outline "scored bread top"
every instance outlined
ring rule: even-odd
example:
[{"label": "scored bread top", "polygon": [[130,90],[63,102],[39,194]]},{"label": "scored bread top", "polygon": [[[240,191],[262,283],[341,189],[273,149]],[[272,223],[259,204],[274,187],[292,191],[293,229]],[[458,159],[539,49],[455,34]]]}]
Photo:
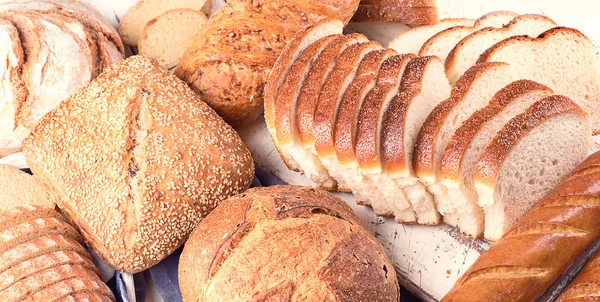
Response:
[{"label": "scored bread top", "polygon": [[[225,198],[248,188],[254,173],[252,157],[235,131],[219,117],[184,84],[149,58],[135,56],[113,66],[46,116],[25,143],[24,153],[32,170],[64,195],[65,199],[59,201],[61,208],[83,235],[87,242],[112,266],[122,271],[134,272],[143,270],[157,263],[181,245],[199,221]],[[85,179],[85,190],[81,190],[81,179]],[[106,133],[102,138],[96,133]]]},{"label": "scored bread top", "polygon": [[335,66],[328,77],[323,86],[317,102],[313,124],[313,135],[315,139],[315,149],[320,157],[326,157],[335,155],[334,137],[335,125],[339,109],[339,105],[347,88],[352,82],[355,76],[360,63],[367,54],[372,51],[377,49],[381,49],[381,45],[375,41],[370,42],[355,44],[349,47],[339,56]]},{"label": "scored bread top", "polygon": [[367,94],[375,85],[382,64],[392,56],[397,55],[397,52],[389,48],[371,51],[363,60],[358,68],[355,78],[346,91],[340,104],[334,134],[336,154],[341,165],[352,164],[357,164],[355,149],[356,131],[358,120],[358,115],[363,102]]},{"label": "scored bread top", "polygon": [[389,102],[398,91],[404,70],[411,59],[415,57],[413,54],[404,54],[390,57],[382,65],[377,78],[376,86],[367,94],[359,111],[355,145],[357,161],[363,172],[372,172],[379,173],[382,168],[381,153],[381,123]]},{"label": "scored bread top", "polygon": [[361,34],[350,34],[337,39],[328,45],[324,51],[319,56],[311,67],[297,100],[297,127],[302,143],[306,146],[314,144],[313,127],[313,122],[318,99],[322,88],[329,75],[335,66],[338,58],[344,50],[354,44],[361,43],[365,43],[369,41],[367,37]]},{"label": "scored bread top", "polygon": [[48,206],[32,204],[24,204],[26,205],[21,205],[14,208],[1,211],[2,215],[0,218],[0,232],[13,226],[21,223],[24,221],[32,220],[40,218],[47,218],[64,219],[60,213],[55,210],[55,205],[51,204]]},{"label": "scored bread top", "polygon": [[586,113],[570,99],[564,96],[554,95],[543,99],[535,103],[531,106],[523,113],[512,119],[496,136],[485,149],[478,161],[476,168],[475,181],[488,184],[494,184],[499,171],[514,146],[533,129],[540,125],[557,116],[567,114],[573,114],[587,117]]},{"label": "scored bread top", "polygon": [[0,253],[4,252],[18,245],[43,236],[58,235],[65,235],[79,242],[83,242],[81,235],[70,225],[61,219],[51,218],[38,218],[31,220],[23,221],[21,224],[15,225],[0,232]]},{"label": "scored bread top", "polygon": [[74,276],[72,277],[68,277],[60,281],[43,288],[31,294],[31,299],[34,301],[41,301],[48,297],[56,297],[57,299],[61,299],[71,294],[83,291],[93,292],[109,298],[109,301],[115,301],[114,295],[104,282],[91,276]]}]

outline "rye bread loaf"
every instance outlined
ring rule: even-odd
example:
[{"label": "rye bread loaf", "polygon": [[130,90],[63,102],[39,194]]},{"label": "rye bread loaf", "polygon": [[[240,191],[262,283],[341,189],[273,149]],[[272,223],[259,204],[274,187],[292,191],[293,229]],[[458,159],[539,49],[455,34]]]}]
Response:
[{"label": "rye bread loaf", "polygon": [[34,205],[38,205],[54,209],[57,196],[50,186],[45,183],[39,178],[28,174],[15,168],[4,165],[0,165],[0,181],[4,186],[0,193],[0,210],[4,212],[4,217],[0,217],[0,231],[6,226],[1,221],[8,220],[11,216],[6,212],[12,209],[21,206],[29,204]]},{"label": "rye bread loaf", "polygon": [[317,301],[399,301],[399,291],[395,272],[380,243],[365,230],[361,222],[345,202],[326,192],[307,188],[290,186],[276,186],[265,188],[255,188],[227,200],[201,222],[185,245],[179,264],[179,283],[184,301],[264,301],[271,299],[294,301],[301,299]]},{"label": "rye bread loaf", "polygon": [[[46,116],[27,139],[23,152],[32,171],[54,187],[64,197],[57,203],[95,251],[113,267],[121,271],[134,272],[141,271],[157,263],[181,245],[200,220],[224,199],[246,189],[252,180],[254,168],[250,154],[235,131],[226,124],[184,84],[149,58],[135,56],[113,66]],[[96,133],[105,133],[101,138]]]},{"label": "rye bread loaf", "polygon": [[293,35],[304,27],[326,17],[336,18],[346,24],[357,8],[359,0],[295,1],[290,0],[280,1],[267,0],[253,1],[230,1],[216,12],[202,29],[198,33],[180,61],[175,73],[186,82],[212,107],[230,124],[237,125],[247,123],[257,118],[262,113],[265,83],[277,58]]}]

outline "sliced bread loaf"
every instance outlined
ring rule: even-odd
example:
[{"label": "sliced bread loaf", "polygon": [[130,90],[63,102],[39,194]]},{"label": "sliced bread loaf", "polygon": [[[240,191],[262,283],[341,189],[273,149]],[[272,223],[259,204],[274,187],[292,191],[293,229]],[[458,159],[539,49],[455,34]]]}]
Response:
[{"label": "sliced bread loaf", "polygon": [[[382,121],[382,156],[384,163],[386,175],[397,183],[385,184],[381,181],[379,187],[386,192],[394,192],[396,187],[404,188],[408,196],[420,224],[432,225],[440,223],[440,216],[431,196],[427,196],[425,187],[420,183],[416,177],[412,166],[413,150],[419,130],[428,115],[437,104],[449,97],[451,88],[446,78],[443,64],[436,56],[414,58],[409,62],[403,75],[398,94],[392,99]],[[421,190],[423,198],[416,200],[410,198],[416,190]]]},{"label": "sliced bread loaf", "polygon": [[371,206],[370,200],[374,198],[378,198],[372,190],[372,186],[368,186],[369,189],[365,190],[363,188],[368,179],[364,177],[358,165],[355,150],[356,131],[359,111],[366,96],[375,86],[378,75],[384,62],[391,57],[398,54],[393,50],[388,48],[373,51],[366,56],[361,63],[354,79],[347,89],[341,102],[336,123],[334,136],[336,153],[341,169],[341,174],[345,176],[346,181],[351,189],[357,203],[362,205]]},{"label": "sliced bread loaf", "polygon": [[145,26],[138,41],[138,54],[153,57],[163,66],[170,69],[176,66],[198,30],[206,23],[207,19],[205,14],[197,10],[186,8],[169,10],[149,21]]},{"label": "sliced bread loaf", "polygon": [[445,19],[436,24],[419,26],[402,33],[389,42],[389,48],[391,48],[402,54],[407,53],[418,54],[420,49],[427,40],[437,33],[446,29],[457,26],[473,26],[475,20],[471,19],[454,18],[452,19]]},{"label": "sliced bread loaf", "polygon": [[475,166],[486,146],[505,125],[517,115],[522,113],[535,102],[552,94],[552,90],[540,84],[527,80],[520,80],[514,82],[497,92],[487,106],[476,112],[457,129],[445,149],[440,168],[440,182],[436,192],[436,199],[440,203],[454,205],[458,219],[477,224],[484,224],[479,215],[475,218],[470,209],[479,207],[477,194],[473,182]]},{"label": "sliced bread loaf", "polygon": [[266,124],[276,147],[282,157],[282,159],[291,170],[299,170],[299,164],[292,158],[281,152],[277,138],[275,125],[276,115],[276,101],[279,94],[279,90],[283,84],[288,71],[300,55],[304,49],[318,40],[329,35],[338,34],[342,34],[343,25],[340,20],[326,19],[306,27],[296,33],[284,48],[272,67],[268,78],[264,86],[264,112]]},{"label": "sliced bread loaf", "polygon": [[514,66],[514,70],[518,77],[534,80],[551,88],[555,93],[567,96],[576,103],[590,115],[590,120],[594,134],[600,134],[600,73],[598,57],[594,46],[590,40],[580,32],[574,29],[561,27],[551,29],[543,33],[537,39],[523,36],[510,38],[495,45],[485,52],[478,61],[483,62],[490,62],[495,61],[506,62]]},{"label": "sliced bread loaf", "polygon": [[395,197],[391,200],[386,199],[386,190],[380,190],[378,184],[384,177],[384,168],[381,151],[382,141],[381,133],[384,115],[391,101],[398,92],[403,74],[408,63],[415,56],[410,54],[392,56],[382,64],[377,80],[376,85],[366,96],[359,111],[355,147],[357,161],[362,172],[367,180],[363,184],[363,191],[370,191],[374,194],[381,192],[383,196],[374,196],[369,202],[378,216],[395,216],[396,220],[406,223],[416,223],[416,216],[409,202],[400,187],[395,186],[387,187],[395,192],[387,194]]},{"label": "sliced bread loaf", "polygon": [[497,240],[539,200],[549,192],[586,158],[591,144],[591,128],[585,112],[567,97],[561,96],[549,96],[533,104],[522,114],[512,119],[495,137],[485,149],[476,166],[475,185],[479,199],[485,210],[485,237],[490,240]]},{"label": "sliced bread loaf", "polygon": [[340,165],[335,152],[334,140],[335,126],[339,110],[339,106],[348,87],[352,82],[358,70],[359,65],[367,54],[374,50],[383,48],[378,42],[371,41],[366,43],[361,43],[355,44],[347,48],[339,57],[334,68],[323,85],[317,103],[313,124],[313,135],[315,139],[315,149],[321,162],[342,189],[346,187],[351,190],[346,181],[345,177],[341,172]]},{"label": "sliced bread loaf", "polygon": [[317,157],[311,152],[306,151],[299,136],[296,122],[298,98],[311,67],[315,61],[330,44],[340,40],[344,36],[337,34],[322,38],[309,46],[303,51],[290,68],[280,89],[275,101],[275,123],[274,127],[276,136],[274,140],[278,142],[278,148],[283,158],[291,158],[291,161],[298,163],[299,168],[303,171],[304,175],[312,181],[314,186],[328,190],[334,190],[336,187],[336,181],[330,177],[328,172],[322,165]]},{"label": "sliced bread loaf", "polygon": [[143,0],[138,2],[126,12],[120,20],[119,29],[118,29],[124,44],[131,46],[138,46],[138,42],[143,33],[144,28],[151,20],[172,9],[180,9],[185,8],[200,11],[207,16],[210,16],[212,9],[212,0]]},{"label": "sliced bread loaf", "polygon": [[[307,75],[297,99],[297,105],[296,120],[298,132],[304,152],[301,157],[311,159],[305,162],[312,166],[318,176],[318,180],[329,181],[332,179],[327,170],[316,156],[315,141],[313,133],[313,123],[318,99],[323,86],[334,68],[339,57],[347,48],[355,44],[369,42],[368,38],[360,34],[349,34],[329,44],[326,48],[313,63]],[[344,191],[349,190],[344,183],[336,184],[336,189]]]},{"label": "sliced bread loaf", "polygon": [[[441,103],[433,110],[424,123],[417,138],[413,157],[413,168],[421,181],[435,197],[444,191],[439,185],[439,171],[444,151],[456,129],[476,111],[486,106],[496,92],[515,80],[515,77],[509,65],[504,63],[496,62],[492,63],[480,64],[469,69],[453,88],[451,98]],[[445,202],[436,198],[438,210],[444,216],[444,220],[449,224],[459,227],[463,233],[477,237],[483,232],[483,224],[468,222],[463,218],[460,222],[457,218],[454,204]],[[475,214],[471,216],[483,221],[483,212],[477,206],[469,210]]]},{"label": "sliced bread loaf", "polygon": [[488,27],[480,29],[464,38],[456,45],[448,55],[446,62],[446,70],[449,80],[453,85],[459,79],[466,70],[475,65],[480,55],[493,45],[503,40],[513,36],[524,35],[535,37],[547,30],[557,26],[555,22],[549,18],[541,15],[530,14],[518,16],[505,26],[501,28]]}]

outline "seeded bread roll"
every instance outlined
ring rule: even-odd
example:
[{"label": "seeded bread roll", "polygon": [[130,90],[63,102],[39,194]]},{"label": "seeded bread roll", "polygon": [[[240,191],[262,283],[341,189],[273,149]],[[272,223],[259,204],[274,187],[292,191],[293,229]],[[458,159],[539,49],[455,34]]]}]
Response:
[{"label": "seeded bread roll", "polygon": [[386,256],[380,243],[367,232],[361,222],[344,201],[323,191],[293,186],[276,186],[252,189],[229,199],[211,213],[197,228],[187,242],[180,259],[179,270],[179,283],[184,301],[395,301],[399,301],[399,290],[393,266]]},{"label": "seeded bread roll", "polygon": [[120,271],[139,272],[159,262],[181,245],[202,218],[223,200],[248,188],[254,175],[252,157],[235,131],[225,123],[183,83],[150,58],[135,56],[113,66],[46,116],[25,142],[23,152],[32,171],[54,187],[64,198],[57,203],[80,231],[88,244],[109,264]]}]

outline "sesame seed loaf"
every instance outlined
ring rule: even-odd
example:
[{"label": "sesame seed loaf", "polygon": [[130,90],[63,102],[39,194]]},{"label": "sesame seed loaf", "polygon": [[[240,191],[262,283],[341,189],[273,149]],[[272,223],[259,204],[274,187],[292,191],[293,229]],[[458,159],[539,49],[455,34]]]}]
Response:
[{"label": "sesame seed loaf", "polygon": [[426,25],[413,28],[402,33],[389,42],[389,47],[401,53],[408,53],[417,54],[426,41],[440,31],[457,26],[473,26],[475,20],[462,18],[451,18],[442,20],[438,23],[430,25]]},{"label": "sesame seed loaf", "polygon": [[367,232],[358,218],[344,201],[324,191],[292,186],[275,186],[264,188],[255,188],[227,200],[201,222],[185,245],[179,264],[179,283],[184,301],[264,301],[275,298],[285,301],[295,301],[301,299],[313,301],[399,301],[399,290],[394,269],[380,243]]},{"label": "sesame seed loaf", "polygon": [[122,17],[120,21],[118,30],[123,42],[127,45],[135,47],[140,47],[140,41],[143,41],[145,27],[160,16],[171,10],[186,9],[196,11],[204,15],[205,17],[210,16],[212,9],[212,0],[142,0],[133,5]]},{"label": "sesame seed loaf", "polygon": [[12,219],[17,214],[10,211],[21,212],[22,210],[14,208],[25,205],[32,205],[37,210],[38,207],[54,208],[56,196],[51,187],[46,184],[39,178],[28,174],[18,169],[4,165],[0,165],[0,183],[5,184],[5,189],[0,190],[0,213],[2,213],[0,220],[0,231],[7,227]]},{"label": "sesame seed loaf", "polygon": [[[119,270],[129,272],[141,271],[159,262],[181,245],[200,220],[224,199],[248,188],[254,174],[252,157],[235,131],[224,122],[184,84],[149,58],[134,56],[113,66],[46,116],[26,141],[23,152],[32,171],[50,184],[65,197],[57,203],[84,237],[85,241],[109,264]],[[83,178],[85,185],[83,191],[80,183]],[[90,144],[89,136],[96,137]],[[106,133],[102,138],[96,133]]]},{"label": "sesame seed loaf", "polygon": [[280,1],[261,0],[259,1],[232,1],[227,3],[209,19],[208,23],[199,31],[191,45],[184,54],[175,72],[181,78],[185,81],[212,107],[230,124],[239,125],[250,122],[258,117],[262,111],[265,84],[273,66],[288,41],[302,28],[325,17],[337,18],[346,24],[357,8],[359,0],[295,1],[290,0]]}]

